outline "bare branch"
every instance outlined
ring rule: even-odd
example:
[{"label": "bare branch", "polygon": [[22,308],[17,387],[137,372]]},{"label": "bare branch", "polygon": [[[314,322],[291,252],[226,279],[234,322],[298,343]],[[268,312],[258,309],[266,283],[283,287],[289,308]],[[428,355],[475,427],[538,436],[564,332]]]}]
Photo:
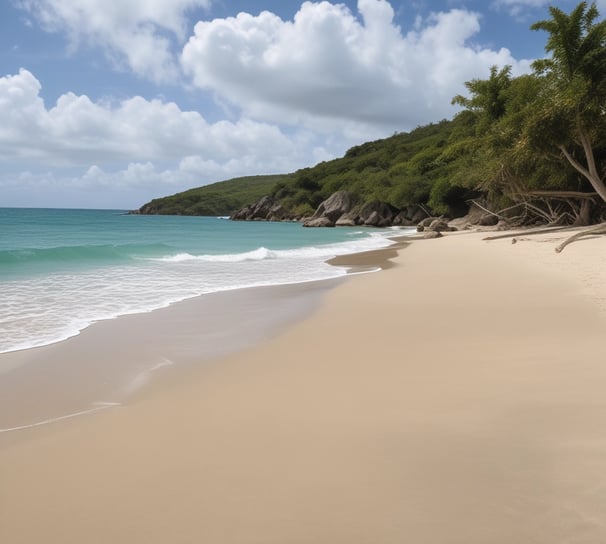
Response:
[{"label": "bare branch", "polygon": [[568,238],[558,246],[554,249],[558,254],[568,245],[581,238],[586,236],[593,235],[606,234],[606,223],[602,223],[598,225],[583,231],[577,233],[573,235]]}]

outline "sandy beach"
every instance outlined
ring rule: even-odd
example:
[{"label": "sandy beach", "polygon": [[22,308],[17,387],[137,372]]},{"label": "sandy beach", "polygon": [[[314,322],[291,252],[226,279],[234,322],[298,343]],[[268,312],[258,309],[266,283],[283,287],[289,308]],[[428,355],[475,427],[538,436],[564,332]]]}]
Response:
[{"label": "sandy beach", "polygon": [[596,544],[606,542],[606,365],[604,338],[606,322],[606,237],[581,240],[556,255],[554,248],[567,234],[553,233],[485,241],[486,233],[454,233],[437,240],[415,240],[392,259],[393,265],[378,273],[353,276],[325,294],[310,316],[281,328],[257,345],[167,375],[125,405],[48,425],[6,434],[0,444],[0,541],[9,544],[203,543],[214,544]]}]

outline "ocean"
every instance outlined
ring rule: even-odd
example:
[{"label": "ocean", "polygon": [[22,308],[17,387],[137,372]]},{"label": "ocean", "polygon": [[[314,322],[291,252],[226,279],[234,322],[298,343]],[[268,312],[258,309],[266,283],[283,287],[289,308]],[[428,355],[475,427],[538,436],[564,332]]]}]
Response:
[{"label": "ocean", "polygon": [[125,315],[152,311],[186,299],[206,294],[249,287],[298,283],[337,277],[347,273],[345,269],[328,265],[325,261],[334,256],[386,247],[393,242],[388,238],[411,230],[358,228],[306,229],[295,223],[231,222],[227,218],[129,215],[118,210],[31,209],[0,208],[0,354],[53,344],[76,335],[95,322]]}]

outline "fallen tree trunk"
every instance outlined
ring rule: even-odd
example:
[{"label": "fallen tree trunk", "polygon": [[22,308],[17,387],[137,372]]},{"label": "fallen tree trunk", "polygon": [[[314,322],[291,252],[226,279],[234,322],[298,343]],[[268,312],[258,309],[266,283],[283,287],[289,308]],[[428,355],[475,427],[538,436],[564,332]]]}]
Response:
[{"label": "fallen tree trunk", "polygon": [[606,234],[606,223],[602,223],[586,230],[577,233],[573,235],[568,238],[558,246],[554,249],[559,254],[566,246],[583,237],[593,235]]}]

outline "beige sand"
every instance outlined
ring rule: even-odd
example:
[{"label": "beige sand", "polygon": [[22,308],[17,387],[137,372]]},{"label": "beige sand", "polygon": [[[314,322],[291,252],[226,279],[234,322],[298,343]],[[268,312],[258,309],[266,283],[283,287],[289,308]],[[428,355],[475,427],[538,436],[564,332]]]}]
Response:
[{"label": "beige sand", "polygon": [[0,452],[0,542],[11,543],[397,544],[606,543],[606,358],[604,354],[606,239],[592,239],[572,245],[560,255],[553,253],[555,234],[531,240],[482,242],[479,234],[456,234],[437,240],[414,242],[395,259],[397,266],[379,273],[357,276],[328,294],[320,310],[270,342],[174,379],[130,405],[14,435]]}]

